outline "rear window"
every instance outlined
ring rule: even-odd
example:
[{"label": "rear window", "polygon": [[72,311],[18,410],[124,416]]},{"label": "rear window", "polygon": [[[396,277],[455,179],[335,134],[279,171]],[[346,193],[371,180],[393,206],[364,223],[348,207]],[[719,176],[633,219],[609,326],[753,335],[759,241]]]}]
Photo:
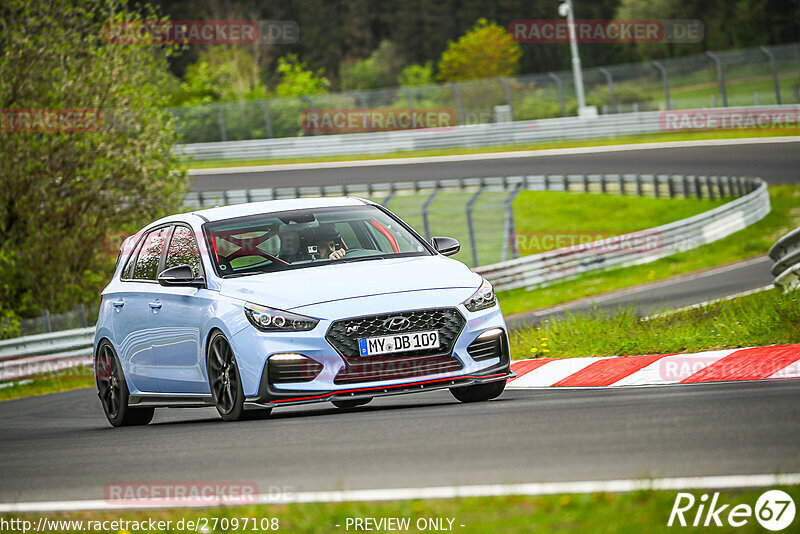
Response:
[{"label": "rear window", "polygon": [[162,253],[164,249],[166,238],[170,227],[165,227],[149,232],[145,238],[137,256],[136,262],[132,278],[136,280],[156,280],[159,265]]},{"label": "rear window", "polygon": [[215,268],[220,276],[229,277],[310,267],[338,262],[366,261],[406,256],[431,255],[430,249],[400,221],[374,206],[357,206],[296,210],[231,219],[204,224],[204,230]]}]

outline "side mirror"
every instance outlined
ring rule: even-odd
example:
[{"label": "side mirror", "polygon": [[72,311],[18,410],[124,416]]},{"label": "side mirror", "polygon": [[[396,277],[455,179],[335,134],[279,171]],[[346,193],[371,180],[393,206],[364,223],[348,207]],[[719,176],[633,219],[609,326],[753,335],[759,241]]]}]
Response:
[{"label": "side mirror", "polygon": [[157,278],[160,285],[165,286],[172,286],[195,287],[202,288],[206,287],[205,279],[202,277],[195,278],[192,268],[188,265],[180,265],[165,270],[160,273]]},{"label": "side mirror", "polygon": [[456,239],[448,237],[432,237],[432,244],[435,250],[446,256],[454,255],[460,251],[460,243]]}]

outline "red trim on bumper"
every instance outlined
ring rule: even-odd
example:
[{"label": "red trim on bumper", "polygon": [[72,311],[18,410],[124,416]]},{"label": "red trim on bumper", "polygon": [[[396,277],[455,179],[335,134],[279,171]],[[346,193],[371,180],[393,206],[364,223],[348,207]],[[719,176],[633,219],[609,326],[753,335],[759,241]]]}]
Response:
[{"label": "red trim on bumper", "polygon": [[407,383],[366,388],[362,388],[334,391],[320,395],[285,399],[278,399],[269,401],[269,403],[296,402],[296,401],[320,399],[341,394],[355,392],[360,392],[376,390],[382,390],[405,387],[440,382],[468,379],[481,379],[494,378],[504,376],[510,376],[510,373],[498,373],[498,374],[479,376],[463,376],[446,378]]}]

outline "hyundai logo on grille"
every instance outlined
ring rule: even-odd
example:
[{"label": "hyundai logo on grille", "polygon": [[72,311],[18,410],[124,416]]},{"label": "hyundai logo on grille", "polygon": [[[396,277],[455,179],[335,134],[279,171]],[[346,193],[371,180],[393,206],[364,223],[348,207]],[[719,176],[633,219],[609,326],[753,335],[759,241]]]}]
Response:
[{"label": "hyundai logo on grille", "polygon": [[383,321],[383,326],[387,329],[391,331],[398,331],[406,329],[410,327],[410,321],[408,318],[400,316],[396,316],[387,319]]}]

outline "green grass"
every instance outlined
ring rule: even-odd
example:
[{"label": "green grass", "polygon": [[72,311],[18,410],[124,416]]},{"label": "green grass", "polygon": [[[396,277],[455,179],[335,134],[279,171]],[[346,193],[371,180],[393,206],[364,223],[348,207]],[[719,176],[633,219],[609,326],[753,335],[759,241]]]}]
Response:
[{"label": "green grass", "polygon": [[367,154],[290,158],[270,158],[243,160],[213,160],[193,161],[187,160],[184,165],[188,168],[200,169],[241,166],[254,166],[276,164],[329,162],[338,161],[349,161],[454,155],[477,154],[512,151],[542,150],[546,149],[603,146],[662,142],[715,139],[743,138],[800,135],[800,128],[787,128],[785,129],[759,129],[721,130],[690,132],[677,132],[623,136],[612,138],[538,142],[532,143],[473,148],[448,148],[412,151],[400,151],[383,154]]},{"label": "green grass", "polygon": [[[315,534],[355,531],[352,526],[346,531],[347,518],[409,518],[412,526],[407,532],[417,532],[416,521],[421,518],[453,518],[453,532],[500,534],[504,533],[541,532],[630,534],[645,532],[726,532],[746,533],[765,532],[753,516],[743,527],[734,528],[727,524],[727,515],[734,506],[741,504],[754,508],[759,497],[765,490],[725,490],[720,492],[718,506],[729,505],[720,516],[723,527],[684,527],[667,525],[678,491],[641,490],[628,493],[567,494],[543,496],[517,496],[377,502],[319,503],[225,507],[201,509],[180,509],[12,515],[3,516],[6,521],[13,517],[26,519],[36,525],[41,515],[56,520],[110,521],[120,519],[130,521],[171,521],[171,527],[161,532],[180,532],[174,527],[179,520],[196,521],[201,518],[210,518],[209,529],[223,518],[238,519],[239,529],[211,530],[218,532],[253,532],[240,528],[245,518],[277,518],[280,532]],[[691,526],[702,495],[715,493],[710,491],[686,491],[694,495],[696,505],[683,516]],[[785,486],[780,488],[791,496],[795,502],[800,502],[800,486]],[[797,531],[790,526],[785,532]],[[75,532],[67,527],[62,532]],[[146,528],[135,532],[150,532]]]},{"label": "green grass", "polygon": [[708,350],[800,343],[800,291],[784,292],[778,288],[762,292],[646,320],[640,318],[632,307],[608,311],[595,310],[588,313],[571,314],[535,327],[523,329],[510,334],[511,353],[514,360],[534,357],[559,358],[594,356],[617,356],[696,352]]},{"label": "green grass", "polygon": [[519,289],[499,292],[498,296],[504,313],[508,315],[529,310],[547,307],[585,297],[593,296],[677,275],[766,254],[773,243],[780,237],[800,224],[800,185],[771,186],[770,195],[772,211],[761,221],[721,240],[685,252],[674,254],[651,263],[585,275],[575,279],[532,290]]},{"label": "green grass", "polygon": [[0,401],[64,391],[95,386],[92,368],[81,366],[53,373],[45,373],[33,376],[24,380],[3,383],[0,389]]}]

